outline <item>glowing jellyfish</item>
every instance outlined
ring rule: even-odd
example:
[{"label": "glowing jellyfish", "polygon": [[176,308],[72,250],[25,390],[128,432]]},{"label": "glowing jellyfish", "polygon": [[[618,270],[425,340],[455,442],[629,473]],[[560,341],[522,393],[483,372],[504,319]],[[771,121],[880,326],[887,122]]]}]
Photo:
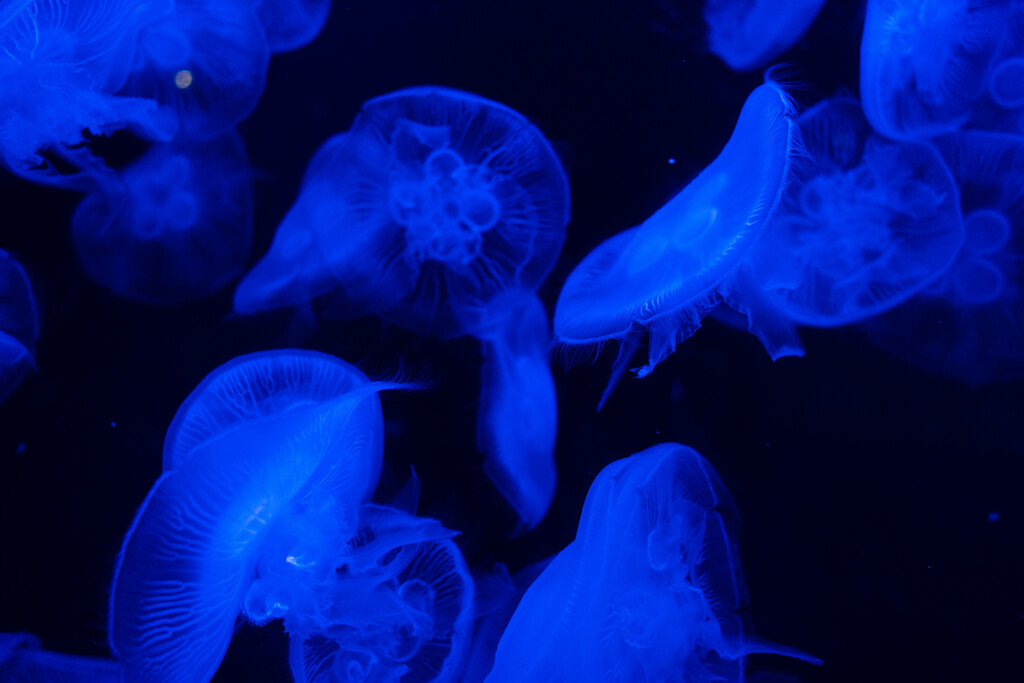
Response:
[{"label": "glowing jellyfish", "polygon": [[260,0],[257,9],[259,19],[265,31],[270,50],[275,53],[291,51],[300,48],[313,41],[320,32],[327,20],[332,0]]},{"label": "glowing jellyfish", "polygon": [[228,132],[251,113],[264,89],[270,52],[263,28],[251,3],[234,0],[176,0],[172,11],[146,25],[140,36],[134,62],[121,93],[157,102],[176,112],[179,122],[176,137],[195,141],[212,139]]},{"label": "glowing jellyfish", "polygon": [[124,667],[118,661],[70,655],[42,650],[39,639],[32,635],[23,633],[16,634],[0,633],[0,679],[8,683],[58,683],[79,681],[93,683],[124,683]]},{"label": "glowing jellyfish", "polygon": [[586,498],[576,538],[549,565],[523,596],[498,646],[489,682],[530,680],[593,681],[743,680],[744,656],[756,652],[780,654],[815,662],[819,661],[796,650],[758,640],[747,634],[742,614],[748,603],[735,538],[738,516],[730,496],[712,466],[692,448],[666,442],[609,465],[597,476]]},{"label": "glowing jellyfish", "polygon": [[968,120],[973,105],[985,87],[987,74],[997,50],[1005,38],[1012,0],[869,0],[861,48],[860,91],[866,117],[876,130],[890,138],[924,138],[956,130]]},{"label": "glowing jellyfish", "polygon": [[793,104],[783,89],[769,78],[746,99],[733,133],[720,155],[677,195],[642,224],[606,240],[577,265],[561,290],[554,317],[554,332],[557,342],[568,346],[597,347],[610,340],[625,340],[602,404],[628,363],[637,338],[649,329],[648,363],[636,371],[639,377],[645,376],[699,328],[701,317],[722,300],[748,317],[751,331],[757,335],[773,359],[788,355],[802,355],[802,346],[790,322],[775,307],[743,266],[752,246],[769,223],[789,179],[791,160],[800,145]]},{"label": "glowing jellyfish", "polygon": [[22,266],[7,252],[0,250],[0,402],[6,399],[21,383],[29,372],[35,369],[34,349],[38,334],[38,318],[36,305],[29,280]]},{"label": "glowing jellyfish", "polygon": [[471,94],[438,87],[414,87],[366,102],[349,132],[330,138],[310,162],[299,198],[279,228],[269,252],[242,281],[235,295],[235,310],[246,313],[302,302],[334,290],[342,302],[335,307],[350,312],[368,312],[415,331],[447,338],[465,334],[460,311],[482,308],[497,293],[514,286],[535,291],[552,267],[561,249],[569,216],[569,190],[564,171],[545,137],[521,115],[502,105]]},{"label": "glowing jellyfish", "polygon": [[125,665],[129,680],[164,681],[207,681],[213,676],[229,643],[241,607],[252,586],[257,565],[279,528],[294,525],[294,519],[317,519],[316,534],[302,535],[303,547],[316,549],[317,541],[351,537],[358,529],[358,508],[374,490],[382,457],[382,417],[376,392],[397,385],[371,382],[358,370],[340,359],[310,351],[280,350],[241,356],[212,373],[183,405],[184,416],[176,418],[168,444],[170,465],[152,488],[129,529],[116,562],[111,596],[108,632],[111,650]]},{"label": "glowing jellyfish", "polygon": [[557,426],[557,399],[548,361],[550,334],[548,319],[542,303],[530,292],[516,289],[500,294],[493,299],[484,320],[479,322],[473,334],[483,341],[485,361],[482,370],[479,417],[477,430],[479,448],[486,456],[484,467],[491,480],[517,513],[520,523],[517,533],[530,530],[543,519],[554,497],[556,482],[554,451]]},{"label": "glowing jellyfish", "polygon": [[957,187],[945,163],[932,146],[917,142],[888,140],[871,131],[858,102],[845,96],[824,101],[798,117],[800,129],[810,159],[799,165],[772,227],[756,246],[755,266],[759,279],[788,316],[801,324],[820,326],[844,325],[878,314],[901,303],[948,269],[964,241]]},{"label": "glowing jellyfish", "polygon": [[738,71],[749,71],[766,67],[798,41],[813,22],[824,4],[824,0],[706,0],[704,19],[708,26],[708,39],[710,51],[721,59],[732,69]]},{"label": "glowing jellyfish", "polygon": [[1024,3],[1013,2],[1011,8],[1002,43],[990,65],[981,97],[973,104],[971,115],[966,127],[972,129],[1000,131],[1018,135],[1024,134]]},{"label": "glowing jellyfish", "polygon": [[250,171],[245,148],[236,133],[198,145],[173,143],[156,144],[143,157],[116,175],[100,175],[98,187],[81,202],[72,219],[74,245],[82,263],[92,279],[121,297],[149,303],[174,304],[202,298],[221,288],[243,272],[251,246],[253,218],[253,196]]},{"label": "glowing jellyfish", "polygon": [[67,187],[77,187],[78,178],[64,176],[43,155],[44,149],[59,157],[63,149],[85,142],[88,133],[99,136],[132,125],[149,139],[169,139],[177,126],[173,116],[159,110],[157,103],[143,99],[113,96],[126,80],[140,27],[170,11],[171,0],[85,0],[54,2],[47,0],[7,0],[0,7],[0,157],[11,171],[31,181]]},{"label": "glowing jellyfish", "polygon": [[935,141],[958,184],[965,227],[965,240],[959,255],[948,271],[909,301],[886,315],[863,324],[873,343],[924,371],[975,385],[1024,378],[1024,186],[1024,137],[978,131],[961,131]]}]

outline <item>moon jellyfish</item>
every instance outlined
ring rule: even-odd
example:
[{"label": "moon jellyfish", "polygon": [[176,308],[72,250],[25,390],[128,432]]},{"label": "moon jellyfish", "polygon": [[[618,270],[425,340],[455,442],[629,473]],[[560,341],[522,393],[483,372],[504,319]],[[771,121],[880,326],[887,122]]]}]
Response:
[{"label": "moon jellyfish", "polygon": [[704,19],[708,27],[708,39],[710,50],[735,71],[750,71],[766,67],[796,43],[813,22],[824,4],[824,0],[706,0]]},{"label": "moon jellyfish", "polygon": [[919,294],[889,314],[863,324],[872,342],[921,370],[974,385],[1024,378],[1024,180],[1024,138],[982,131],[961,131],[935,141],[958,184],[965,227],[965,242],[951,268]]},{"label": "moon jellyfish", "polygon": [[353,313],[369,312],[416,332],[450,338],[466,333],[459,312],[483,308],[496,293],[514,287],[535,291],[550,271],[560,251],[569,217],[569,190],[564,171],[545,137],[521,115],[502,105],[471,94],[438,87],[416,87],[367,101],[350,130],[327,141],[310,163],[299,198],[278,229],[269,252],[244,279],[236,291],[235,309],[243,314],[296,303],[336,290],[336,309]]},{"label": "moon jellyfish", "polygon": [[124,83],[136,44],[136,37],[144,24],[170,11],[171,0],[78,0],[74,2],[42,0],[7,0],[0,5],[0,122],[0,159],[14,173],[33,182],[74,187],[78,179],[63,176],[41,153],[52,146],[54,152],[86,142],[87,134],[104,135],[132,124],[148,139],[169,139],[177,123],[152,101],[113,95]]},{"label": "moon jellyfish", "polygon": [[257,7],[258,17],[265,31],[270,50],[275,53],[291,51],[300,48],[313,41],[322,29],[329,15],[331,0],[261,0]]},{"label": "moon jellyfish", "polygon": [[118,661],[71,655],[42,650],[39,639],[32,635],[23,633],[16,634],[0,633],[0,679],[8,683],[70,683],[78,681],[85,683],[121,683],[126,681],[123,667]]},{"label": "moon jellyfish", "polygon": [[251,3],[234,0],[177,0],[172,11],[147,25],[140,35],[134,63],[121,92],[160,103],[177,113],[179,126],[176,137],[195,141],[206,140],[225,134],[251,113],[264,89],[270,53],[262,26]]},{"label": "moon jellyfish", "polygon": [[769,78],[747,97],[732,135],[718,157],[693,181],[641,225],[622,232],[599,245],[576,266],[561,291],[554,316],[554,332],[557,342],[569,346],[599,346],[609,340],[625,340],[602,404],[629,362],[638,338],[648,329],[650,338],[647,364],[635,371],[644,378],[682,342],[699,329],[701,317],[722,300],[747,316],[751,328],[774,359],[785,355],[802,355],[802,346],[791,324],[761,292],[761,286],[743,266],[750,250],[771,219],[790,176],[791,159],[800,147],[793,102],[780,86]]},{"label": "moon jellyfish", "polygon": [[841,326],[875,315],[901,303],[949,268],[964,239],[956,185],[945,163],[932,146],[917,142],[888,140],[871,131],[858,102],[845,96],[823,101],[797,119],[810,161],[799,166],[772,227],[757,245],[756,269],[764,286],[790,318],[804,325]]},{"label": "moon jellyfish", "polygon": [[869,0],[861,47],[860,90],[866,116],[876,130],[890,138],[924,138],[957,130],[969,119],[973,104],[982,93],[995,53],[1004,39],[1012,0]]},{"label": "moon jellyfish", "polygon": [[493,298],[486,316],[474,333],[483,342],[484,356],[477,432],[479,448],[486,456],[484,467],[491,480],[517,513],[520,523],[517,533],[530,530],[544,518],[555,494],[556,478],[554,451],[557,426],[557,399],[548,361],[550,333],[547,315],[542,304],[534,294],[521,290],[510,290]]},{"label": "moon jellyfish", "polygon": [[743,681],[744,656],[753,653],[773,653],[819,663],[816,659],[791,648],[761,641],[749,635],[742,615],[748,604],[736,543],[738,515],[728,492],[712,467],[696,450],[666,442],[606,466],[598,475],[587,494],[575,540],[561,552],[526,591],[500,641],[488,682],[531,680],[588,681]]},{"label": "moon jellyfish", "polygon": [[202,298],[220,289],[244,271],[251,244],[253,220],[253,196],[250,171],[245,148],[235,133],[199,145],[174,143],[156,144],[140,159],[116,175],[98,175],[99,186],[80,203],[71,221],[75,248],[87,272],[99,284],[124,298],[155,304],[175,304]]},{"label": "moon jellyfish", "polygon": [[317,540],[351,537],[358,529],[358,509],[374,490],[382,458],[382,416],[377,392],[398,385],[370,381],[358,369],[339,359],[316,352],[285,350],[249,354],[216,369],[184,403],[168,437],[168,464],[134,518],[115,564],[108,629],[111,650],[125,665],[129,680],[164,681],[207,681],[213,676],[228,646],[239,611],[255,577],[256,566],[278,527],[292,525],[295,518],[321,519],[308,541],[314,548]]},{"label": "moon jellyfish", "polygon": [[0,250],[0,402],[4,401],[22,382],[27,374],[35,368],[34,349],[38,334],[38,318],[36,305],[29,280],[22,266],[6,251]]}]

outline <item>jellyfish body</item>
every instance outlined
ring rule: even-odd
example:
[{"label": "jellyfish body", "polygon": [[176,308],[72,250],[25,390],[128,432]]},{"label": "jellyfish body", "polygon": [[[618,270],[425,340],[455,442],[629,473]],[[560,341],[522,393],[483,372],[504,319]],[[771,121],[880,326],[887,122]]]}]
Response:
[{"label": "jellyfish body", "polygon": [[23,633],[16,634],[0,633],[0,679],[8,683],[122,683],[126,681],[124,667],[118,661],[64,654],[42,650],[39,639],[32,635]]},{"label": "jellyfish body", "polygon": [[530,291],[510,290],[495,297],[488,310],[487,319],[474,333],[483,343],[485,361],[482,370],[479,417],[477,429],[478,447],[486,456],[484,467],[491,480],[517,513],[520,523],[517,532],[529,531],[543,519],[554,497],[556,482],[554,451],[557,426],[557,403],[555,389],[548,362],[550,333],[547,315],[541,302]]},{"label": "jellyfish body", "polygon": [[489,682],[521,680],[604,681],[642,680],[742,681],[744,656],[753,652],[768,652],[817,661],[790,648],[757,641],[747,634],[740,613],[747,601],[735,538],[738,516],[729,494],[711,465],[691,448],[667,442],[606,466],[593,482],[585,502],[576,539],[556,557],[524,594],[499,644]]},{"label": "jellyfish body", "polygon": [[29,372],[35,369],[34,350],[38,334],[38,317],[36,305],[29,280],[22,266],[7,252],[0,250],[0,402],[6,399],[21,383]]},{"label": "jellyfish body", "polygon": [[119,296],[148,303],[175,304],[208,296],[239,275],[244,269],[251,245],[253,218],[253,196],[250,171],[244,145],[236,133],[197,145],[173,142],[153,145],[143,157],[119,173],[101,176],[96,188],[78,205],[72,220],[73,239],[79,258],[92,279]]},{"label": "jellyfish body", "polygon": [[514,110],[478,96],[439,87],[417,87],[367,101],[350,130],[327,141],[311,162],[298,200],[279,228],[269,252],[242,281],[235,296],[235,309],[242,313],[298,303],[334,289],[349,310],[368,312],[417,332],[448,338],[466,333],[459,316],[462,310],[483,308],[495,294],[513,286],[536,291],[559,254],[569,216],[569,193],[564,171],[545,137]]},{"label": "jellyfish body", "polygon": [[320,32],[327,20],[331,4],[331,0],[261,0],[257,9],[258,17],[265,31],[270,50],[274,53],[285,52],[297,49],[313,41]]},{"label": "jellyfish body", "polygon": [[901,303],[948,269],[963,243],[963,228],[956,185],[944,161],[932,146],[920,142],[888,140],[872,132],[856,99],[837,97],[820,103],[797,119],[810,161],[801,164],[772,226],[759,243],[755,259],[759,279],[788,317],[802,324],[827,327],[851,323],[878,314]]},{"label": "jellyfish body", "polygon": [[1024,136],[1024,3],[1012,2],[1002,41],[990,65],[981,96],[973,103],[971,115],[966,127],[970,129],[997,131]]},{"label": "jellyfish body", "polygon": [[[772,217],[789,178],[791,159],[799,144],[793,104],[781,87],[769,79],[748,96],[730,139],[717,158],[702,173],[644,223],[608,239],[592,251],[573,269],[560,294],[554,317],[554,336],[559,343],[571,346],[599,345],[609,340],[624,340],[623,349],[629,348],[646,327],[650,335],[647,364],[637,370],[638,376],[645,376],[700,327],[700,317],[722,300],[748,317],[751,331],[761,339],[772,358],[802,354],[802,347],[791,324],[769,302],[743,266],[750,251]],[[612,384],[630,360],[630,353],[623,352],[616,363]]]},{"label": "jellyfish body", "polygon": [[890,138],[925,138],[957,130],[970,118],[972,106],[984,90],[988,72],[998,49],[1005,39],[1012,0],[869,0],[861,48],[860,91],[866,117],[877,131]]},{"label": "jellyfish body", "polygon": [[887,315],[865,322],[864,327],[875,344],[924,371],[974,385],[1024,378],[1024,188],[1024,137],[980,131],[963,131],[940,138],[935,142],[958,184],[965,231],[964,244],[950,268],[920,293]]},{"label": "jellyfish body", "polygon": [[735,71],[749,71],[766,67],[798,41],[814,21],[825,0],[707,0],[704,9],[704,19],[708,27],[709,50]]},{"label": "jellyfish body", "polygon": [[242,356],[213,373],[182,408],[185,412],[169,440],[170,464],[151,490],[128,531],[115,566],[108,629],[111,650],[125,666],[131,680],[163,681],[210,680],[221,661],[268,539],[273,540],[279,527],[293,525],[296,518],[323,519],[306,543],[351,536],[357,530],[358,509],[375,486],[382,454],[382,421],[377,391],[392,385],[369,382],[363,373],[337,358],[309,351],[282,350]]},{"label": "jellyfish body", "polygon": [[178,120],[176,138],[197,141],[208,140],[225,134],[251,113],[264,89],[270,52],[264,30],[251,3],[243,0],[176,0],[173,10],[146,25],[140,35],[132,68],[121,90],[124,94],[156,102],[176,112]]}]

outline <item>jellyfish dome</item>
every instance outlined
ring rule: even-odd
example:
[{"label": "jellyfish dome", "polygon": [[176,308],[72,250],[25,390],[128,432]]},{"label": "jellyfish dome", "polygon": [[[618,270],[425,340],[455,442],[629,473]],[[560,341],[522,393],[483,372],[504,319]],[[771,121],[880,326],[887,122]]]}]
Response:
[{"label": "jellyfish dome", "polygon": [[200,145],[175,142],[154,145],[142,158],[116,174],[99,175],[97,186],[77,207],[72,220],[72,233],[77,254],[90,277],[120,297],[153,304],[177,304],[206,297],[226,285],[244,270],[251,246],[253,219],[252,177],[244,145],[235,132]]},{"label": "jellyfish dome", "polygon": [[708,40],[710,51],[721,59],[734,71],[750,71],[766,67],[796,43],[813,22],[824,4],[824,0],[706,0],[704,19],[708,27]]},{"label": "jellyfish dome", "polygon": [[[791,159],[800,146],[794,104],[781,87],[769,78],[747,97],[732,135],[718,157],[693,181],[641,225],[617,234],[591,251],[569,276],[560,294],[554,316],[554,336],[559,343],[569,346],[599,346],[608,340],[625,340],[623,350],[646,328],[650,335],[647,364],[637,371],[638,376],[645,376],[699,328],[701,317],[722,300],[747,315],[753,332],[760,338],[773,358],[802,354],[802,347],[790,323],[777,313],[741,266],[773,215],[790,176]],[[616,363],[612,382],[631,358],[624,352]]]},{"label": "jellyfish dome", "polygon": [[29,372],[35,369],[34,350],[38,334],[38,318],[36,305],[29,280],[22,266],[7,252],[0,250],[0,402],[6,399],[21,383]]},{"label": "jellyfish dome", "polygon": [[330,10],[331,0],[260,0],[257,9],[258,17],[265,31],[270,50],[274,53],[286,52],[305,46],[316,38],[326,23]]},{"label": "jellyfish dome", "polygon": [[489,682],[528,680],[589,681],[743,680],[743,657],[756,651],[819,661],[794,649],[759,641],[748,634],[742,615],[748,604],[736,542],[738,515],[727,490],[710,464],[692,448],[666,442],[609,465],[599,473],[586,497],[576,538],[551,562],[522,598],[499,643]]},{"label": "jellyfish dome", "polygon": [[875,129],[889,138],[925,138],[957,130],[969,120],[974,103],[982,93],[995,55],[1005,38],[1013,0],[947,0],[931,2],[908,2],[904,0],[869,0],[861,47],[860,88],[865,114]]},{"label": "jellyfish dome", "polygon": [[842,96],[823,101],[800,116],[798,121],[809,160],[799,165],[772,227],[759,242],[755,259],[759,279],[788,317],[801,324],[827,327],[847,324],[884,312],[909,298],[949,268],[965,239],[957,187],[944,161],[932,146],[921,142],[889,140],[871,131],[857,100]]},{"label": "jellyfish dome", "polygon": [[116,562],[110,605],[108,632],[111,650],[124,664],[130,680],[165,681],[207,681],[213,676],[229,643],[240,608],[254,581],[256,566],[279,527],[292,527],[296,518],[321,519],[311,540],[351,537],[358,527],[358,510],[375,486],[382,457],[382,419],[377,391],[397,385],[369,382],[361,372],[338,358],[310,351],[281,350],[245,355],[214,371],[185,402],[168,435],[166,467],[131,524]]},{"label": "jellyfish dome", "polygon": [[863,324],[871,341],[923,371],[975,385],[1024,378],[1024,181],[1024,137],[981,131],[963,131],[940,138],[935,142],[959,186],[965,233],[964,245],[949,269],[912,299],[886,315]]},{"label": "jellyfish dome", "polygon": [[336,289],[342,303],[337,308],[370,313],[417,332],[451,338],[467,332],[460,320],[460,311],[483,308],[494,295],[512,286],[535,291],[551,269],[561,249],[569,216],[569,188],[560,162],[544,136],[519,113],[476,95],[438,87],[416,87],[367,101],[350,130],[327,141],[311,162],[298,200],[279,228],[269,252],[249,273],[236,291],[235,310],[245,313],[297,303]]}]

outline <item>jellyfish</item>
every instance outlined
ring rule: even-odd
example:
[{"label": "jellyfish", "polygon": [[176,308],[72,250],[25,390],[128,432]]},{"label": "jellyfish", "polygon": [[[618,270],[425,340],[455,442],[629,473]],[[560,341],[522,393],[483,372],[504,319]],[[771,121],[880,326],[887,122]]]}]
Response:
[{"label": "jellyfish", "polygon": [[950,268],[909,301],[884,316],[866,321],[863,326],[873,343],[925,372],[974,385],[1024,378],[1024,182],[1024,137],[983,131],[961,131],[935,140],[959,187],[965,234],[963,246]]},{"label": "jellyfish", "polygon": [[147,24],[139,36],[138,47],[131,69],[120,93],[156,102],[176,112],[179,126],[175,138],[204,141],[226,134],[251,113],[264,89],[270,53],[266,36],[252,3],[242,0],[176,0],[172,11]]},{"label": "jellyfish", "polygon": [[800,164],[771,229],[761,238],[753,259],[759,280],[788,317],[801,324],[826,327],[848,324],[884,312],[910,297],[948,269],[964,240],[957,188],[946,164],[932,146],[921,142],[888,140],[870,130],[857,101],[845,95],[822,101],[797,119],[810,161]]},{"label": "jellyfish", "polygon": [[704,10],[704,19],[708,27],[708,39],[710,50],[735,71],[750,71],[766,67],[796,43],[813,22],[824,4],[824,0],[707,0]]},{"label": "jellyfish", "polygon": [[34,348],[38,335],[38,314],[30,282],[22,266],[6,251],[0,250],[0,402],[4,401],[22,382],[29,372],[35,370]]},{"label": "jellyfish", "polygon": [[557,426],[557,404],[554,384],[548,362],[550,335],[548,319],[542,303],[530,292],[514,288],[496,296],[491,301],[485,316],[474,324],[474,335],[482,340],[485,358],[482,374],[477,435],[480,450],[486,455],[484,468],[491,480],[517,513],[520,522],[517,534],[532,529],[543,519],[554,497],[556,482],[554,451]]},{"label": "jellyfish", "polygon": [[311,161],[298,199],[278,229],[269,252],[242,281],[235,294],[235,311],[247,313],[303,302],[334,291],[333,309],[354,313],[370,313],[415,332],[449,338],[466,334],[459,312],[482,307],[499,292],[514,287],[535,291],[550,271],[560,251],[569,217],[569,188],[559,160],[544,136],[519,113],[482,97],[445,88],[424,86],[399,91],[366,102],[351,129],[328,140]]},{"label": "jellyfish", "polygon": [[96,282],[123,298],[154,304],[176,304],[207,297],[243,272],[251,245],[253,220],[253,196],[250,171],[244,144],[235,132],[200,145],[175,142],[154,145],[142,158],[116,174],[97,174],[96,188],[78,205],[71,222],[75,249],[87,272]]},{"label": "jellyfish", "polygon": [[861,47],[860,88],[865,115],[877,132],[891,138],[925,138],[958,130],[970,118],[972,107],[983,91],[988,73],[997,51],[1005,38],[1012,0],[869,0]]},{"label": "jellyfish", "polygon": [[997,131],[1020,135],[1024,134],[1024,3],[1013,2],[1000,45],[989,67],[981,95],[973,104],[970,117],[965,127],[972,129]]},{"label": "jellyfish", "polygon": [[[165,459],[170,464],[153,486],[132,523],[116,561],[110,603],[108,634],[111,651],[125,666],[129,680],[166,681],[207,681],[213,676],[230,641],[240,608],[253,584],[258,563],[280,527],[294,528],[296,518],[319,520],[302,539],[306,553],[316,551],[318,542],[353,536],[358,528],[358,510],[375,488],[382,457],[382,419],[377,391],[402,385],[370,381],[359,370],[337,358],[311,351],[280,350],[245,355],[215,370],[183,404],[168,436]],[[303,549],[294,547],[295,562],[301,561]]]},{"label": "jellyfish", "polygon": [[331,5],[330,0],[261,0],[257,8],[258,17],[265,31],[270,50],[274,53],[291,51],[307,45],[317,37],[327,20]]},{"label": "jellyfish", "polygon": [[0,633],[0,679],[8,683],[122,683],[126,681],[123,665],[114,660],[70,655],[43,650],[37,637],[24,633]]},{"label": "jellyfish", "polygon": [[647,364],[635,371],[642,378],[699,328],[701,317],[722,300],[747,316],[751,327],[773,359],[789,355],[802,355],[803,348],[791,323],[776,309],[743,263],[775,211],[790,176],[791,160],[799,151],[799,136],[792,100],[770,74],[747,98],[730,139],[717,158],[669,202],[641,224],[606,240],[587,255],[568,277],[559,296],[554,316],[555,341],[567,347],[598,347],[610,340],[622,340],[622,348],[613,370],[612,379],[601,400],[602,405],[631,359],[632,351],[646,328],[650,337]]},{"label": "jellyfish", "polygon": [[742,615],[748,604],[736,542],[738,515],[731,497],[712,466],[692,448],[665,442],[608,465],[599,473],[586,497],[576,539],[560,552],[524,594],[499,643],[489,681],[548,680],[571,681],[743,681],[744,656],[757,652],[778,654],[820,663],[817,659],[791,648],[761,641],[748,634]]},{"label": "jellyfish", "polygon": [[138,35],[144,24],[170,12],[171,0],[80,0],[72,3],[43,0],[7,0],[0,8],[0,158],[10,171],[32,182],[81,189],[77,173],[64,174],[44,154],[59,158],[70,148],[87,142],[89,135],[104,135],[131,125],[147,139],[166,140],[173,135],[177,124],[173,114],[161,109],[156,102],[142,98],[115,96],[127,77]]}]

